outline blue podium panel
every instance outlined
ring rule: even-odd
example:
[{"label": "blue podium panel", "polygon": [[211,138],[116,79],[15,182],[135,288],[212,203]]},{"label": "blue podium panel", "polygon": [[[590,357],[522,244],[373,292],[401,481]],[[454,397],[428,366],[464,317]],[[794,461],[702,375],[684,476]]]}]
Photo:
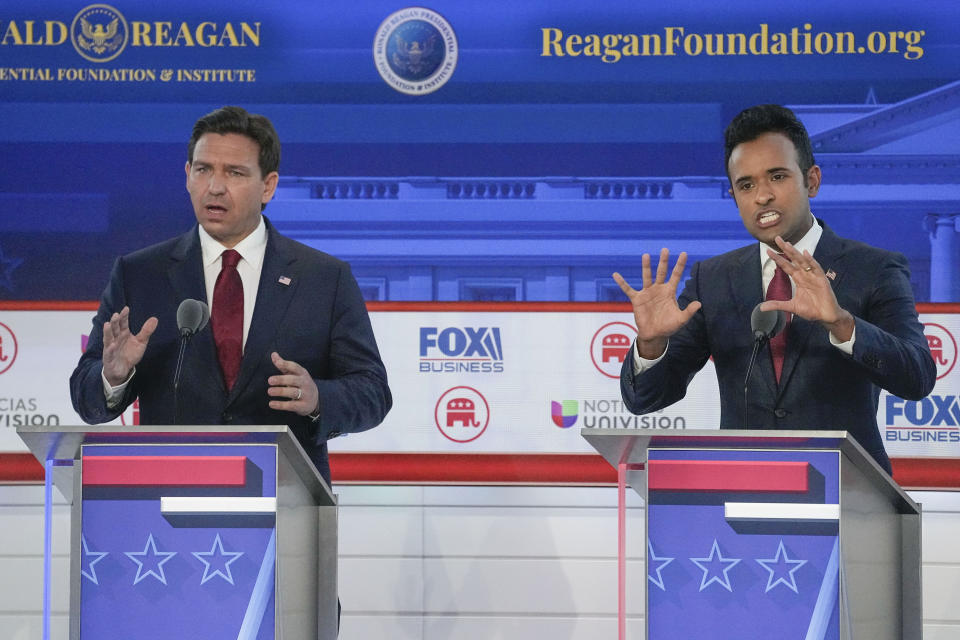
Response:
[{"label": "blue podium panel", "polygon": [[648,449],[647,478],[647,623],[649,640],[776,638],[783,640],[839,640],[840,636],[840,451],[712,449],[652,449]]},{"label": "blue podium panel", "polygon": [[276,444],[198,445],[137,444],[133,445],[84,444],[81,453],[82,479],[80,611],[80,634],[83,639],[116,638],[158,639],[181,638],[273,640],[276,626],[275,575],[278,450]]}]

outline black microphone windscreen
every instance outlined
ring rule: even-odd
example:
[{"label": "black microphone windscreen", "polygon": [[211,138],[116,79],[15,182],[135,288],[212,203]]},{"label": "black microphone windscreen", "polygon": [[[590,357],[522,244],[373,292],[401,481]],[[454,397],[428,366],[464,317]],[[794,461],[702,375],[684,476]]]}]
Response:
[{"label": "black microphone windscreen", "polygon": [[758,339],[763,338],[769,339],[779,334],[783,329],[786,323],[786,317],[783,311],[778,310],[762,311],[759,303],[753,310],[751,314],[751,327],[754,337]]},{"label": "black microphone windscreen", "polygon": [[185,299],[180,304],[177,311],[177,324],[181,336],[191,336],[202,329],[209,320],[209,309],[207,304],[201,301],[193,299]]}]

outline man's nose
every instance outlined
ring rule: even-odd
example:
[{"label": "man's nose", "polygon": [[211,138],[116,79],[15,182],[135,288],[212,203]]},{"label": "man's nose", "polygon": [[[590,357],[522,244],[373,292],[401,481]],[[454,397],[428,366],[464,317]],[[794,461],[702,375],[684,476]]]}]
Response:
[{"label": "man's nose", "polygon": [[763,204],[772,201],[775,197],[774,193],[769,184],[765,182],[758,184],[755,194],[755,201],[759,204]]},{"label": "man's nose", "polygon": [[213,172],[208,183],[208,192],[212,194],[221,194],[225,192],[225,188],[226,182],[223,177]]}]

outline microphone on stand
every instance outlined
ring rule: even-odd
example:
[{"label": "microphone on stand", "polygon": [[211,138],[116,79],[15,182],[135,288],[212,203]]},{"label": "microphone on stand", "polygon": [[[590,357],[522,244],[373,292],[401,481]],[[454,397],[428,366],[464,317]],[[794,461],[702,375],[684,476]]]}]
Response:
[{"label": "microphone on stand", "polygon": [[180,337],[178,354],[173,383],[174,395],[174,424],[179,424],[179,412],[178,391],[186,345],[192,337],[206,326],[210,316],[209,307],[205,302],[193,299],[185,299],[180,304],[177,310],[177,323]]},{"label": "microphone on stand", "polygon": [[754,338],[754,344],[744,382],[744,428],[749,428],[746,423],[747,413],[748,386],[750,375],[754,366],[759,349],[772,338],[779,334],[784,328],[786,324],[786,315],[783,311],[777,310],[761,311],[762,302],[753,309],[751,315],[751,328]]}]

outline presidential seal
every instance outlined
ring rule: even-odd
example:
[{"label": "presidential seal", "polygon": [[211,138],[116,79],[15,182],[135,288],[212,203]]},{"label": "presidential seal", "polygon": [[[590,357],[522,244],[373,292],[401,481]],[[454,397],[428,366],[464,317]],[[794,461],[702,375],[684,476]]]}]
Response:
[{"label": "presidential seal", "polygon": [[418,7],[411,7],[397,11],[386,18],[377,30],[373,48],[374,61],[379,73],[386,83],[396,90],[409,95],[423,95],[436,91],[448,81],[456,68],[458,49],[456,36],[451,26],[441,15],[429,9]]},{"label": "presidential seal", "polygon": [[127,22],[121,13],[113,7],[103,4],[94,4],[84,8],[75,16],[70,29],[70,35],[73,46],[82,57],[92,62],[100,63],[113,60],[124,50],[129,38],[129,30]]}]

